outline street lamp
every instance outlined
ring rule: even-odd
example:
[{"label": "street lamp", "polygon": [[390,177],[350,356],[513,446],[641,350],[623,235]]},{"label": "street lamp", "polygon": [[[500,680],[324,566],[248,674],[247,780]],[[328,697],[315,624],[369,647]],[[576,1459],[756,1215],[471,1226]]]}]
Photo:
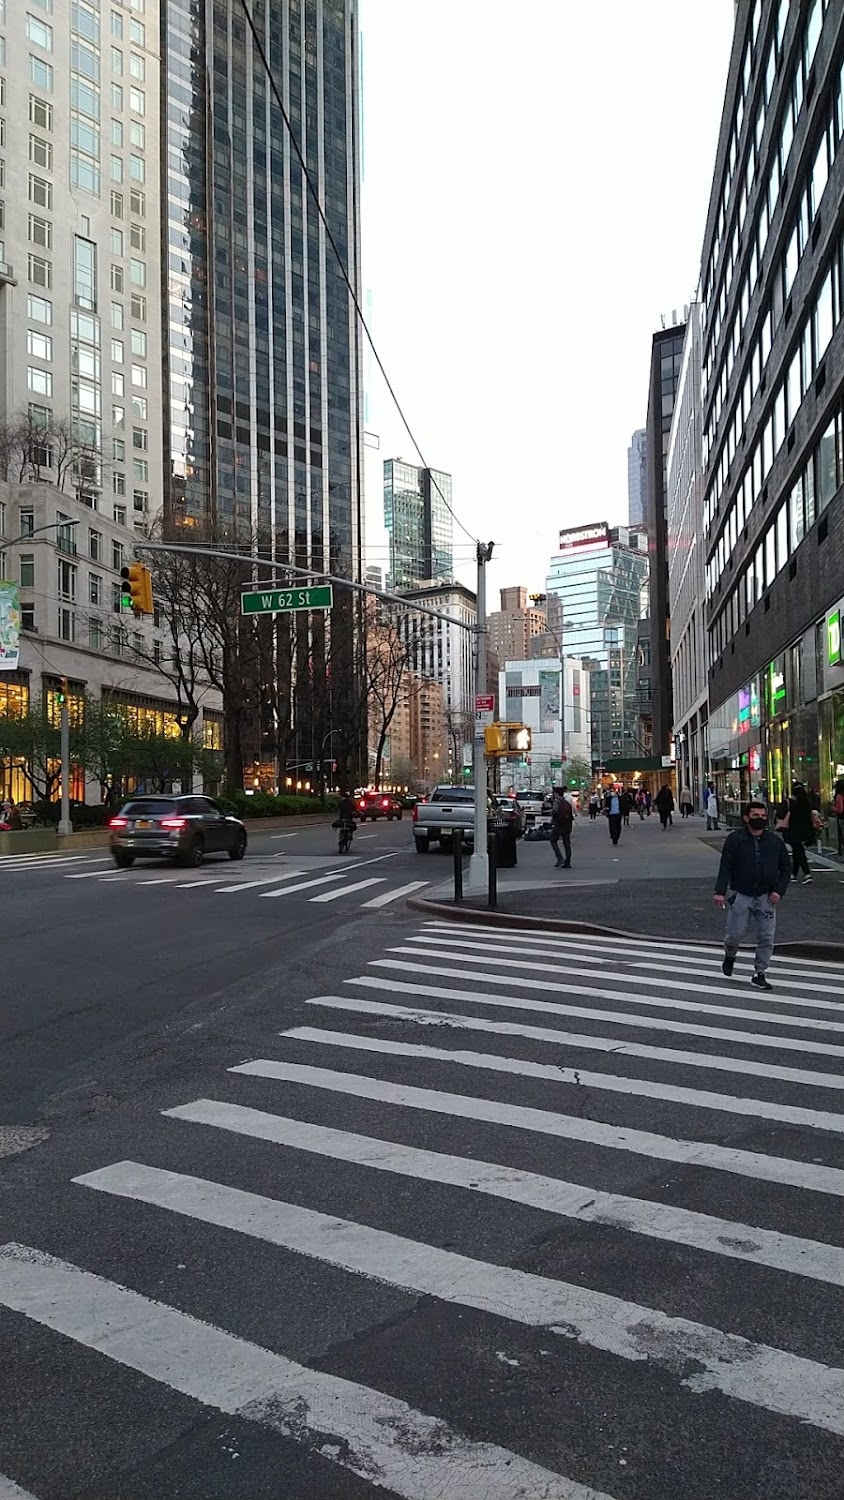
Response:
[{"label": "street lamp", "polygon": [[75,518],[69,518],[63,520],[45,524],[34,528],[5,543],[6,546],[12,546],[27,541],[45,531],[57,529],[64,529],[79,525],[79,520]]}]

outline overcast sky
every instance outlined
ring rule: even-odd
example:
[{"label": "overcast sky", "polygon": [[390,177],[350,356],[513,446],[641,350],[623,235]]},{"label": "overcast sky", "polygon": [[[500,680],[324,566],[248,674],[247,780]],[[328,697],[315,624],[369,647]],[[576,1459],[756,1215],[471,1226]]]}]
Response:
[{"label": "overcast sky", "polygon": [[[645,423],[650,335],[694,295],[733,28],[734,0],[363,0],[364,284],[371,302],[374,339],[428,464],[453,473],[455,511],[473,535],[496,540],[490,607],[497,607],[496,588],[520,583],[541,591],[560,526],[627,519],[627,449],[632,431]],[[381,451],[367,450],[367,561],[386,561],[380,461],[389,456],[418,459],[380,380],[372,371],[368,426],[380,436]],[[472,582],[470,540],[455,528],[458,574]]]}]

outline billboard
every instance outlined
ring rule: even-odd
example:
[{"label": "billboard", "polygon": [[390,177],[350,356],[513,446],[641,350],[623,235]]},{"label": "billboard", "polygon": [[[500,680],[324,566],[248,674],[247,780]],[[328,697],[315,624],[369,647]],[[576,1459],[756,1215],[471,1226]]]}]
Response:
[{"label": "billboard", "polygon": [[19,645],[21,621],[18,586],[17,582],[0,581],[0,670],[16,670],[19,662]]},{"label": "billboard", "polygon": [[569,548],[595,544],[600,542],[609,543],[609,529],[607,523],[600,523],[588,527],[561,529],[559,535],[559,550],[565,550]]},{"label": "billboard", "polygon": [[543,732],[551,732],[559,724],[561,715],[560,702],[560,671],[540,670],[539,675],[540,715],[541,728]]}]

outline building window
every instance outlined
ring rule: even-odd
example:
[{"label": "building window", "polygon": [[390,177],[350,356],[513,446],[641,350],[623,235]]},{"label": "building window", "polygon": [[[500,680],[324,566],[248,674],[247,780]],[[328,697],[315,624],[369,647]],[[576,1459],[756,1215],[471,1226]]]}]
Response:
[{"label": "building window", "polygon": [[122,267],[117,265],[112,264],[110,271],[110,278],[111,290],[119,292],[123,292],[124,288],[124,272]]},{"label": "building window", "polygon": [[76,603],[76,566],[63,558],[58,559],[58,596],[60,600],[72,603]]},{"label": "building window", "polygon": [[111,144],[122,148],[124,143],[124,132],[122,120],[117,119],[112,119],[111,124]]},{"label": "building window", "polygon": [[90,619],[88,628],[89,648],[93,650],[102,650],[104,646],[104,632],[102,622],[97,619]]},{"label": "building window", "polygon": [[115,504],[113,508],[113,518],[115,523],[125,527],[127,514],[126,507],[121,504]]},{"label": "building window", "polygon": [[147,491],[137,490],[133,490],[133,507],[135,512],[146,514],[148,511],[149,499]]},{"label": "building window", "polygon": [[52,373],[30,365],[28,369],[28,389],[37,394],[48,397],[52,397]]},{"label": "building window", "polygon": [[143,484],[148,484],[149,480],[149,465],[147,460],[139,459],[133,459],[133,479],[136,483]]},{"label": "building window", "polygon": [[99,168],[96,161],[74,149],[71,153],[71,181],[73,185],[95,196],[99,196],[101,179]]},{"label": "building window", "polygon": [[125,462],[125,440],[113,439],[112,446],[112,459],[116,462]]},{"label": "building window", "polygon": [[[53,169],[53,148],[51,143],[36,135],[30,133],[29,140],[29,160],[48,171]],[[52,206],[39,199],[34,201],[43,202],[43,206]]]},{"label": "building window", "polygon": [[122,85],[112,82],[111,87],[111,105],[113,109],[122,111],[124,104],[124,94]]},{"label": "building window", "polygon": [[72,609],[65,607],[60,607],[59,612],[59,635],[61,639],[71,643],[75,640],[75,614]]},{"label": "building window", "polygon": [[147,304],[145,296],[132,292],[130,306],[131,316],[134,320],[141,321],[146,321],[147,311]]},{"label": "building window", "polygon": [[122,49],[115,47],[111,47],[111,64],[112,72],[118,76],[123,76],[123,54]]},{"label": "building window", "polygon": [[140,150],[145,150],[145,126],[138,121],[132,120],[130,123],[130,144]]},{"label": "building window", "polygon": [[123,339],[112,338],[111,343],[111,358],[114,363],[123,364],[125,355],[125,348]]},{"label": "building window", "polygon": [[137,215],[141,217],[145,217],[145,194],[142,190],[132,187],[130,190],[130,210],[133,215]]},{"label": "building window", "polygon": [[30,589],[35,588],[35,559],[34,554],[21,554],[19,561],[19,577],[20,587]]},{"label": "building window", "polygon": [[145,81],[145,61],[142,55],[134,53],[130,53],[130,76],[141,84]]},{"label": "building window", "polygon": [[133,180],[142,183],[145,181],[145,163],[144,158],[134,153],[130,153],[130,175]]},{"label": "building window", "polygon": [[28,41],[48,52],[53,52],[53,36],[52,27],[33,15],[27,14],[26,19],[26,36]]},{"label": "building window", "polygon": [[124,472],[117,470],[112,474],[113,490],[113,494],[117,495],[122,497],[126,495],[126,477]]},{"label": "building window", "polygon": [[112,426],[117,429],[122,428],[125,424],[125,410],[124,406],[112,405]]},{"label": "building window", "polygon": [[120,615],[122,608],[122,586],[118,583],[112,583],[111,588],[111,611]]},{"label": "building window", "polygon": [[29,54],[29,78],[31,82],[41,89],[52,93],[53,87],[53,70],[52,66],[36,55]]},{"label": "building window", "polygon": [[133,355],[143,358],[147,358],[147,335],[143,330],[132,329],[131,334],[131,349]]},{"label": "building window", "polygon": [[31,283],[50,289],[52,285],[52,263],[37,255],[31,254],[28,257],[28,277]]},{"label": "building window", "polygon": [[140,287],[145,287],[146,283],[146,263],[131,257],[130,262],[130,278],[133,285]]},{"label": "building window", "polygon": [[35,621],[35,608],[33,604],[21,603],[21,630],[29,632],[35,632],[36,628]]},{"label": "building window", "polygon": [[52,224],[47,220],[39,216],[31,214],[28,217],[28,235],[30,242],[36,244],[45,249],[52,249]]},{"label": "building window", "polygon": [[148,403],[147,398],[132,394],[132,412],[133,418],[146,421],[148,418]]},{"label": "building window", "polygon": [[111,250],[112,254],[122,257],[124,253],[124,236],[122,231],[112,227],[111,234]]},{"label": "building window", "polygon": [[141,47],[145,47],[145,24],[136,20],[131,18],[130,23],[130,38],[132,43]]},{"label": "building window", "polygon": [[30,328],[27,332],[27,347],[29,356],[48,362],[52,360],[52,337],[38,333]]},{"label": "building window", "polygon": [[147,387],[148,373],[146,367],[133,364],[131,367],[132,384],[143,389]]},{"label": "building window", "polygon": [[97,289],[96,282],[96,246],[93,241],[75,235],[74,240],[74,287],[77,306],[91,310],[96,308]]},{"label": "building window", "polygon": [[133,428],[133,449],[144,452],[148,451],[148,434],[146,430]]},{"label": "building window", "polygon": [[112,395],[123,397],[125,393],[125,382],[123,373],[116,370],[112,372]]},{"label": "building window", "polygon": [[123,543],[116,541],[112,541],[112,566],[114,570],[119,572],[124,565],[124,552]]},{"label": "building window", "polygon": [[102,605],[103,599],[103,580],[102,576],[94,573],[89,573],[89,603],[98,606]]},{"label": "building window", "polygon": [[124,313],[123,304],[112,302],[111,307],[111,327],[122,330],[124,326]]},{"label": "building window", "polygon": [[[51,210],[53,206],[53,194],[52,185],[49,181],[34,174],[29,174],[29,200],[43,208]],[[45,145],[48,143],[40,143]]]},{"label": "building window", "polygon": [[111,213],[114,218],[122,219],[124,215],[124,203],[123,194],[115,190],[112,190],[110,196]]},{"label": "building window", "polygon": [[146,231],[143,226],[133,223],[130,228],[130,242],[133,249],[145,252],[146,248]]},{"label": "building window", "polygon": [[53,125],[53,105],[31,94],[29,98],[29,121],[40,128],[52,131]]},{"label": "building window", "polygon": [[118,183],[123,183],[123,163],[122,158],[111,154],[110,163],[110,170],[111,180]]}]

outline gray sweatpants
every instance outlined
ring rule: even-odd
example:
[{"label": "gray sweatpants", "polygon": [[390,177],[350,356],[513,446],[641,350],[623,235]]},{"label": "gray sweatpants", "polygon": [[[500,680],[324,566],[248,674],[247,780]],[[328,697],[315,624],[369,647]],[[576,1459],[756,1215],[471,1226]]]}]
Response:
[{"label": "gray sweatpants", "polygon": [[754,924],[756,933],[755,966],[756,972],[764,973],[769,965],[774,948],[777,914],[776,906],[770,901],[768,895],[752,896],[735,893],[728,900],[725,939],[725,948],[728,955],[735,956],[744,937],[749,923]]}]

